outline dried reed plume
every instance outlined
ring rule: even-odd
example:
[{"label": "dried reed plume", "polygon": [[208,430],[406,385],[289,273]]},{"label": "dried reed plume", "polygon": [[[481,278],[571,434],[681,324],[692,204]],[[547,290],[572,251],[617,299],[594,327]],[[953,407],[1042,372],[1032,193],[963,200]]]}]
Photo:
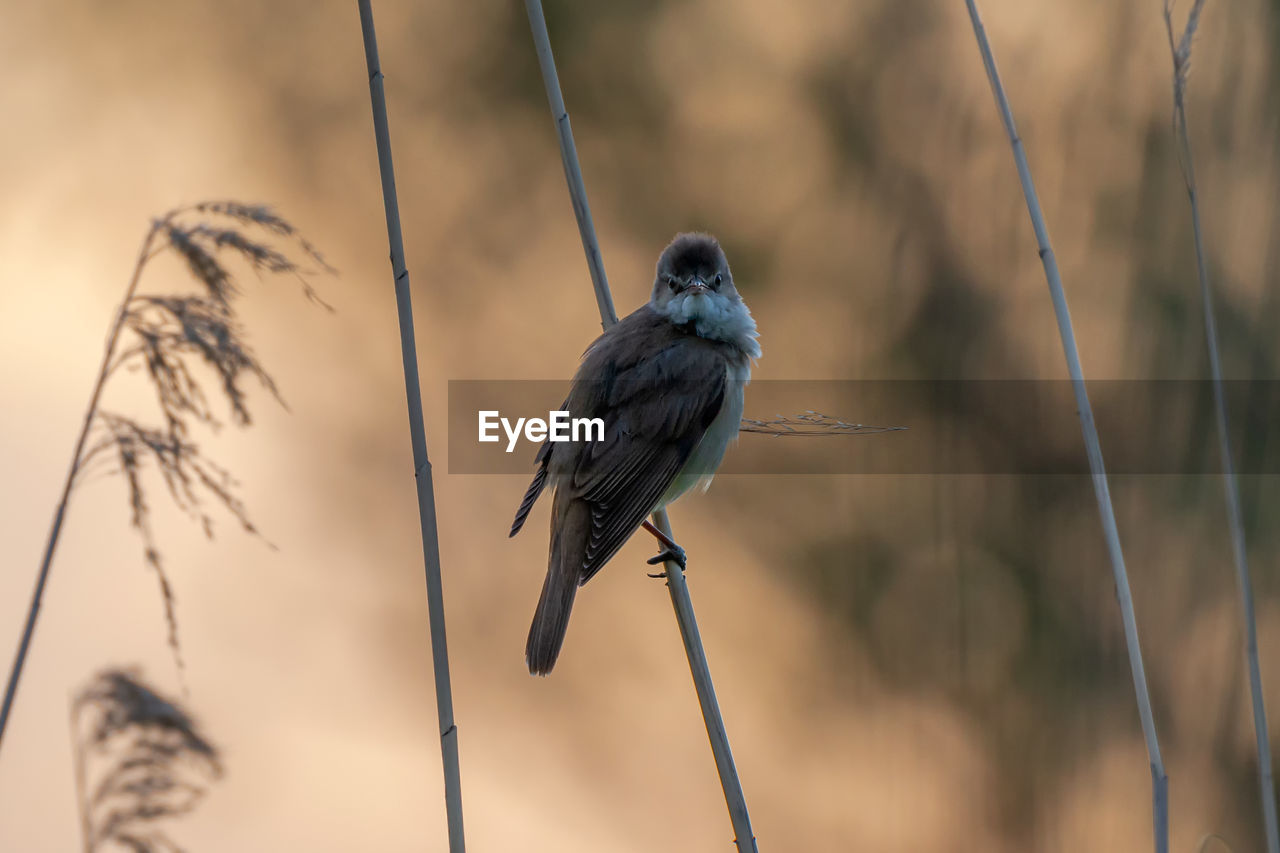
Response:
[{"label": "dried reed plume", "polygon": [[905,430],[905,427],[873,426],[846,422],[840,419],[811,410],[789,418],[780,414],[771,419],[743,418],[738,431],[776,436],[811,436],[862,435]]},{"label": "dried reed plume", "polygon": [[1172,0],[1165,0],[1164,17],[1173,67],[1173,132],[1192,217],[1192,227],[1214,399],[1216,424],[1223,475],[1223,486],[1244,626],[1244,647],[1249,679],[1261,802],[1266,842],[1269,853],[1280,853],[1280,836],[1268,730],[1257,642],[1257,632],[1253,594],[1238,484],[1234,468],[1228,415],[1222,381],[1216,318],[1204,243],[1191,143],[1188,132],[1185,94],[1190,66],[1192,45],[1205,0],[1195,0],[1180,39],[1174,33]]},{"label": "dried reed plume", "polygon": [[[181,674],[182,662],[172,588],[154,536],[147,489],[142,474],[148,463],[157,470],[176,506],[199,522],[207,536],[213,536],[213,520],[205,510],[206,501],[219,504],[249,533],[257,533],[234,489],[236,484],[229,473],[207,458],[189,433],[193,423],[216,429],[222,424],[204,389],[201,378],[212,374],[234,424],[247,427],[251,422],[245,383],[255,382],[283,405],[275,384],[246,341],[233,307],[241,288],[228,262],[238,260],[260,276],[287,274],[298,281],[306,298],[324,306],[307,277],[315,273],[333,271],[293,226],[266,206],[227,201],[209,201],[173,210],[151,223],[111,328],[44,553],[23,632],[0,710],[1,743],[34,629],[71,494],[76,485],[100,474],[121,474],[126,482],[132,523],[142,537],[146,561],[156,573],[165,610],[169,644]],[[156,426],[99,406],[105,384],[122,369],[144,371],[154,391],[162,423]],[[140,280],[151,261],[167,252],[183,261],[196,286],[194,293],[138,294]]]},{"label": "dried reed plume", "polygon": [[223,774],[218,751],[202,733],[185,708],[146,685],[135,670],[111,669],[102,672],[72,700],[70,718],[78,806],[85,853],[94,853],[112,844],[140,853],[181,853],[182,849],[162,828],[162,822],[192,811],[203,797],[209,784]]}]

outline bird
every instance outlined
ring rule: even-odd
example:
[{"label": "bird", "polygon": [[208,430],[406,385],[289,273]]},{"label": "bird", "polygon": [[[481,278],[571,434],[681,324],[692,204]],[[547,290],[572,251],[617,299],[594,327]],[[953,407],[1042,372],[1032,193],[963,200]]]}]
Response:
[{"label": "bird", "polygon": [[752,365],[761,354],[756,323],[738,292],[724,252],[714,236],[704,233],[680,233],[661,251],[649,301],[604,331],[585,351],[563,406],[574,417],[602,418],[605,436],[596,440],[545,442],[535,456],[536,473],[515,515],[509,537],[518,533],[545,487],[553,488],[547,572],[527,639],[525,660],[532,675],[549,675],[561,651],[577,589],[593,578],[641,525],[654,534],[665,547],[649,564],[673,559],[683,570],[687,562],[683,549],[651,525],[646,518],[698,485],[705,491],[730,444],[737,438]]}]

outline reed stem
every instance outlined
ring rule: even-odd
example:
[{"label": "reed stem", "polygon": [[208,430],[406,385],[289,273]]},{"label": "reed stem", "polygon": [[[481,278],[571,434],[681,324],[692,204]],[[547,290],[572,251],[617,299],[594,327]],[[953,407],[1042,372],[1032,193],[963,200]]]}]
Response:
[{"label": "reed stem", "polygon": [[410,291],[410,279],[407,271],[395,183],[385,97],[370,0],[358,0],[369,81],[375,134],[397,307],[423,553],[444,781],[450,853],[462,853],[465,849],[457,725],[454,720],[445,625],[437,524],[431,467],[426,445]]},{"label": "reed stem", "polygon": [[1152,780],[1153,822],[1156,853],[1168,853],[1168,781],[1158,742],[1129,584],[1098,436],[1088,396],[1064,289],[1022,142],[1017,132],[1013,116],[975,0],[965,0],[987,74],[1003,124],[1008,135],[1051,296],[1076,401],[1107,549],[1110,558],[1137,703],[1148,754]]},{"label": "reed stem", "polygon": [[1192,217],[1192,227],[1212,384],[1222,472],[1222,480],[1244,627],[1244,649],[1249,678],[1261,801],[1268,853],[1280,853],[1280,838],[1267,721],[1260,670],[1254,602],[1238,483],[1234,467],[1228,415],[1222,379],[1216,317],[1204,243],[1191,143],[1189,136],[1185,100],[1185,88],[1192,38],[1205,0],[1198,0],[1193,6],[1180,44],[1175,44],[1171,4],[1166,0],[1164,14],[1174,68],[1174,133]]},{"label": "reed stem", "polygon": [[153,224],[144,241],[136,264],[107,339],[101,364],[93,388],[53,520],[33,592],[21,638],[9,676],[0,710],[0,741],[1,745],[34,633],[47,583],[72,491],[81,466],[86,442],[96,416],[102,391],[110,372],[111,362],[132,300],[148,258],[159,225]]},{"label": "reed stem", "polygon": [[[671,559],[664,562],[668,586],[735,835],[735,844],[741,853],[757,853],[758,849],[720,710],[683,570]],[[548,32],[540,0],[526,0],[525,4],[549,104],[559,137],[561,155],[573,207],[588,264],[603,328],[608,329],[617,320],[590,211],[569,119],[561,91]],[[653,524],[670,540],[673,535],[665,509],[653,514]]]}]

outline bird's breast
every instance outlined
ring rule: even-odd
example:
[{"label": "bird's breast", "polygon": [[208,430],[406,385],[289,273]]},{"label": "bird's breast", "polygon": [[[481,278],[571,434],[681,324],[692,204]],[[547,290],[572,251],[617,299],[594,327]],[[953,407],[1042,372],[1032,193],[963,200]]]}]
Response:
[{"label": "bird's breast", "polygon": [[729,363],[727,367],[727,381],[724,398],[719,411],[660,501],[658,508],[665,507],[697,484],[704,492],[710,485],[728,447],[737,438],[744,408],[745,387],[750,379],[750,363],[745,361],[740,364]]}]

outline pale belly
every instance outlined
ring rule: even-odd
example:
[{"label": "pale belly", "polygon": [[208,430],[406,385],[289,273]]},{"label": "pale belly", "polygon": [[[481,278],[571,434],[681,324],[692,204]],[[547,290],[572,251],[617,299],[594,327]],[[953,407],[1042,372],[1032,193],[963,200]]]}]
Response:
[{"label": "pale belly", "polygon": [[738,367],[730,366],[728,370],[728,384],[724,401],[719,412],[681,470],[677,475],[654,509],[659,510],[677,499],[696,485],[704,492],[709,486],[726,450],[738,435],[744,407],[744,389],[750,378],[750,365]]}]

